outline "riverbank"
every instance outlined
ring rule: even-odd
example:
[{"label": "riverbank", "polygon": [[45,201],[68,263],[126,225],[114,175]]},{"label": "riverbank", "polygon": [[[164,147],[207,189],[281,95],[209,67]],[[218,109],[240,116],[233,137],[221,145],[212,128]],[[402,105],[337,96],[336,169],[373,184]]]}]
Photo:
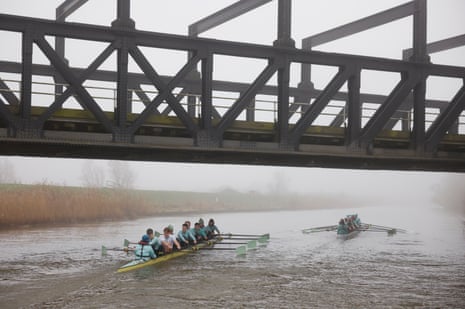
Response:
[{"label": "riverbank", "polygon": [[293,194],[283,195],[264,194],[257,192],[250,192],[244,193],[231,190],[225,190],[217,192],[190,192],[168,191],[128,190],[103,188],[88,188],[45,185],[0,185],[0,228],[13,228],[26,225],[32,226],[43,225],[57,225],[134,219],[146,216],[164,216],[176,214],[212,213],[229,212],[314,209],[327,208],[359,207],[363,205],[361,201],[351,200],[342,196],[306,196]]}]

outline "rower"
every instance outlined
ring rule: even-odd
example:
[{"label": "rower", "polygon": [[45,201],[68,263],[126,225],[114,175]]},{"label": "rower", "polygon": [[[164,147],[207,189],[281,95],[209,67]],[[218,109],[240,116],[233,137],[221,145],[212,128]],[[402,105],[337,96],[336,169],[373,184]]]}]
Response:
[{"label": "rower", "polygon": [[173,251],[173,245],[176,245],[176,248],[180,251],[181,247],[179,243],[176,239],[171,233],[170,229],[166,226],[163,231],[164,233],[160,237],[160,239],[164,254],[165,253],[169,253]]},{"label": "rower", "polygon": [[178,242],[180,243],[182,248],[184,248],[188,247],[189,244],[194,244],[194,246],[197,242],[195,238],[192,234],[188,229],[188,225],[186,223],[182,225],[182,230],[178,232],[177,237]]},{"label": "rower", "polygon": [[146,232],[149,237],[150,240],[149,243],[152,247],[154,251],[154,252],[158,252],[161,248],[161,243],[158,237],[155,236],[154,233],[153,229],[149,228],[148,228]]},{"label": "rower", "polygon": [[148,235],[143,235],[141,240],[137,245],[135,249],[135,254],[136,260],[140,260],[147,261],[151,259],[155,259],[156,257],[155,253],[152,247],[149,243],[150,239]]},{"label": "rower", "polygon": [[204,230],[200,228],[200,223],[195,223],[194,227],[191,231],[197,241],[207,240],[208,238]]},{"label": "rower", "polygon": [[340,219],[339,224],[337,229],[337,233],[340,234],[348,234],[348,228],[344,219]]},{"label": "rower", "polygon": [[[204,230],[205,230],[208,238],[210,239],[214,237],[214,236],[220,234],[220,230],[218,228],[215,224],[215,223],[214,219],[211,218],[208,223]],[[216,234],[215,233],[216,231]]]}]

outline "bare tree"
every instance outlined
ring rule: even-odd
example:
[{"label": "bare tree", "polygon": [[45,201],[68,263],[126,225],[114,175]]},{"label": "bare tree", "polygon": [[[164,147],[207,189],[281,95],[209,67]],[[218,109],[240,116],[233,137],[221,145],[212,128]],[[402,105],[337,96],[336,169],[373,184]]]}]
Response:
[{"label": "bare tree", "polygon": [[83,165],[81,173],[81,178],[82,184],[86,187],[94,188],[103,187],[105,183],[105,173],[104,169],[93,161],[91,160],[86,160]]},{"label": "bare tree", "polygon": [[134,187],[135,176],[127,162],[119,161],[109,161],[108,164],[110,171],[110,179],[109,183],[110,187],[117,188],[126,189],[130,189]]},{"label": "bare tree", "polygon": [[0,184],[9,184],[18,182],[13,164],[7,159],[4,159],[0,161]]}]

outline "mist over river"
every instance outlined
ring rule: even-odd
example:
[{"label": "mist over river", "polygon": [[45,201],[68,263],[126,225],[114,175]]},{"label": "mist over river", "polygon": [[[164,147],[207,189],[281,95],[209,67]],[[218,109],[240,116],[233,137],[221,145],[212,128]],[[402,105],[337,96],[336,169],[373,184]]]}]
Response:
[{"label": "mist over river", "polygon": [[[34,228],[0,232],[0,308],[32,307],[43,308],[301,308],[410,308],[415,307],[465,308],[465,227],[461,217],[451,215],[435,205],[410,206],[394,205],[390,206],[352,209],[206,214],[189,217],[159,217],[130,221],[62,227]],[[242,257],[235,256],[234,251],[202,251],[158,265],[127,273],[116,274],[117,268],[133,257],[113,250],[107,257],[101,257],[100,246],[121,247],[125,238],[137,241],[149,226],[158,230],[171,223],[177,231],[186,219],[196,221],[201,217],[205,220],[214,217],[220,230],[226,232],[260,234],[269,232],[271,236],[269,244]],[[335,232],[308,234],[300,233],[303,228],[336,224],[340,218],[350,213],[358,213],[363,222],[407,229],[409,233],[390,236],[384,233],[363,232],[353,239],[345,241],[336,238]]]}]

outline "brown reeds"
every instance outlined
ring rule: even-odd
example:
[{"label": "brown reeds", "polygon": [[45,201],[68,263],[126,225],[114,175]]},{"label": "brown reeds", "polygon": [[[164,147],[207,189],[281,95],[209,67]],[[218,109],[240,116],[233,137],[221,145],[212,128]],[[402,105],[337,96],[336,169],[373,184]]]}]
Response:
[{"label": "brown reeds", "polygon": [[132,192],[124,190],[108,189],[75,188],[44,185],[25,186],[21,185],[1,186],[0,187],[0,227],[10,227],[18,225],[55,224],[89,222],[95,222],[108,220],[129,219],[150,215],[156,213],[156,207],[148,201]]}]

